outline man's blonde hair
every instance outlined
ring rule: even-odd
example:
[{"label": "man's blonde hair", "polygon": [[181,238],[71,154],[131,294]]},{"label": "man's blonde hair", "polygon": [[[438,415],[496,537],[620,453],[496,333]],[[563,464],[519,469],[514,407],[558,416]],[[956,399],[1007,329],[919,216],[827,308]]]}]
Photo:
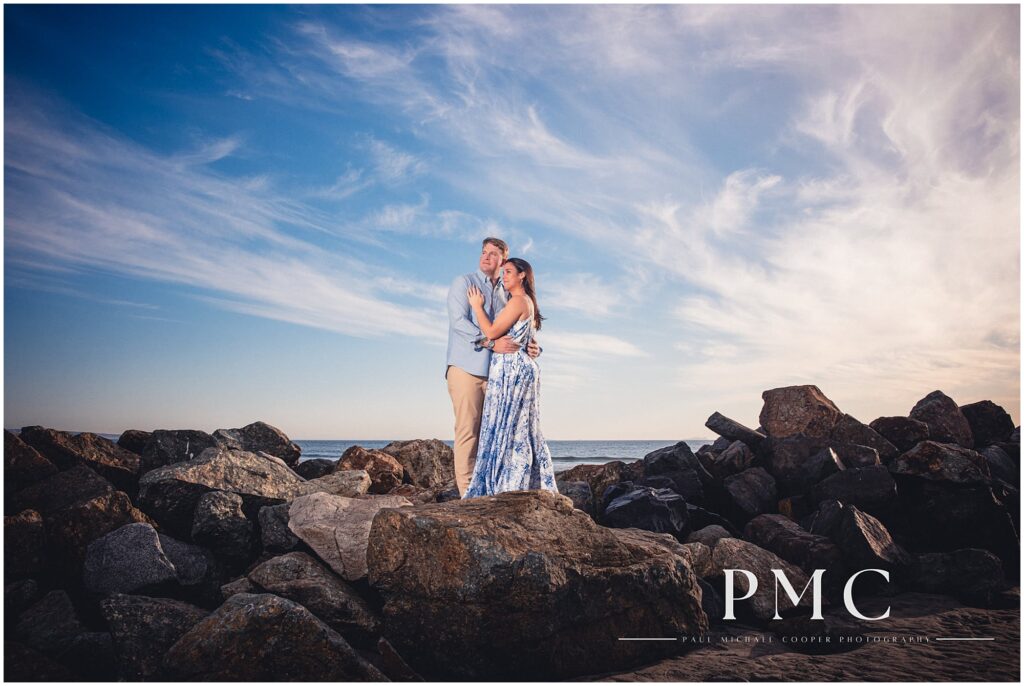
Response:
[{"label": "man's blonde hair", "polygon": [[503,259],[507,259],[509,252],[509,247],[503,240],[493,237],[488,237],[483,240],[482,247],[489,244],[494,246],[501,250]]}]

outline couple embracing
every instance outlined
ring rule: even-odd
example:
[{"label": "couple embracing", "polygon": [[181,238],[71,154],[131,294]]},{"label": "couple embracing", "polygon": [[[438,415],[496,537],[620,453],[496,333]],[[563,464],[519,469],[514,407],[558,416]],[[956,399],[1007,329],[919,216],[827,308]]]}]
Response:
[{"label": "couple embracing", "polygon": [[539,368],[534,360],[541,352],[533,337],[543,321],[537,304],[532,267],[524,259],[508,257],[508,245],[497,237],[483,240],[478,271],[456,278],[449,290],[447,304],[449,320],[446,379],[455,414],[455,476],[460,496],[467,498],[509,491],[544,489],[557,492],[551,455],[539,427]]}]

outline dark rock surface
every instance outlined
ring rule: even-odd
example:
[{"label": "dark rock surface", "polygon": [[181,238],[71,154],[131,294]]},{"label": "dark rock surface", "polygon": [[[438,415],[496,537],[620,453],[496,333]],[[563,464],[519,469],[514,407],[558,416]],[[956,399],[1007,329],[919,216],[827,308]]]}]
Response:
[{"label": "dark rock surface", "polygon": [[36,576],[46,571],[47,561],[45,525],[42,516],[34,510],[24,510],[18,514],[4,517],[4,574],[5,582],[16,579]]},{"label": "dark rock surface", "polygon": [[259,511],[258,517],[262,548],[272,552],[290,552],[300,545],[300,539],[288,528],[289,510],[290,505],[286,503],[262,507]]},{"label": "dark rock surface", "polygon": [[233,560],[246,560],[254,555],[256,543],[254,525],[245,516],[242,497],[235,493],[219,491],[211,491],[201,495],[197,502],[192,524],[191,537],[194,542],[215,551],[226,558]]},{"label": "dark rock surface", "polygon": [[929,426],[929,440],[944,443],[953,443],[965,448],[973,448],[974,442],[970,426],[964,414],[953,400],[937,389],[917,402],[909,414],[909,418],[920,420]]},{"label": "dark rock surface", "polygon": [[929,431],[928,426],[925,422],[902,416],[878,417],[868,425],[895,446],[899,452],[906,452],[920,442],[929,439]]},{"label": "dark rock surface", "polygon": [[750,519],[760,514],[774,512],[778,499],[778,495],[774,478],[766,471],[758,466],[724,479],[724,488],[727,495],[726,514],[739,525],[743,525]]},{"label": "dark rock surface", "polygon": [[163,551],[157,532],[149,524],[135,523],[123,526],[93,541],[88,547],[84,565],[83,584],[86,589],[95,593],[130,593],[142,590],[169,586],[178,580],[175,568]]},{"label": "dark rock surface", "polygon": [[847,469],[833,474],[814,486],[811,491],[811,500],[816,505],[826,500],[837,500],[850,505],[855,505],[862,510],[883,518],[889,515],[895,506],[897,491],[896,483],[885,466],[877,466]]},{"label": "dark rock surface", "polygon": [[84,500],[88,500],[115,491],[112,484],[89,467],[80,465],[58,473],[20,491],[5,503],[6,513],[13,514],[29,508],[35,510],[45,516]]},{"label": "dark rock surface", "polygon": [[264,453],[281,459],[287,465],[293,467],[299,462],[301,451],[300,447],[294,443],[279,429],[261,421],[257,421],[241,428],[231,429],[219,429],[213,433],[213,438],[228,449],[256,453]]},{"label": "dark rock surface", "polygon": [[727,439],[731,442],[739,441],[745,444],[752,450],[756,451],[767,436],[743,425],[715,411],[705,422],[705,426],[720,436]]},{"label": "dark rock surface", "polygon": [[405,475],[405,469],[394,456],[382,451],[371,451],[358,446],[353,446],[344,452],[337,464],[336,470],[364,470],[369,474],[371,481],[370,493],[379,494],[386,494],[402,483]]},{"label": "dark rock surface", "polygon": [[[703,632],[708,622],[700,606],[698,584],[680,545],[667,536],[630,529],[619,530],[600,527],[563,497],[544,491],[507,493],[450,503],[382,510],[373,521],[368,554],[371,584],[385,596],[385,636],[416,671],[427,677],[487,679],[560,678],[642,663],[665,653],[666,645],[616,640],[625,635],[668,636]],[[432,636],[428,646],[421,637]]]},{"label": "dark rock surface", "polygon": [[941,553],[926,553],[917,556],[908,584],[916,590],[935,593],[946,593],[959,597],[967,602],[972,602],[984,605],[990,604],[992,597],[1006,585],[1002,564],[998,557],[986,550],[970,548]]},{"label": "dark rock surface", "polygon": [[52,564],[60,567],[62,572],[77,578],[85,558],[88,545],[102,536],[126,524],[139,522],[153,524],[145,514],[133,506],[128,496],[124,492],[116,491],[79,502],[45,517],[49,552]]},{"label": "dark rock surface", "polygon": [[426,487],[442,486],[454,481],[454,454],[452,448],[437,439],[425,440],[395,441],[382,448],[382,452],[389,454],[403,466],[407,480],[414,485]]},{"label": "dark rock surface", "polygon": [[1011,417],[1002,407],[989,400],[985,400],[965,405],[959,408],[969,424],[974,441],[974,449],[980,449],[996,443],[1009,441],[1014,431],[1014,425]]},{"label": "dark rock surface", "polygon": [[214,612],[197,623],[170,648],[165,657],[164,666],[168,679],[200,681],[384,681],[384,675],[358,655],[342,637],[299,604],[272,594],[236,594],[229,598]]},{"label": "dark rock surface", "polygon": [[895,474],[951,483],[970,484],[984,484],[991,480],[987,461],[978,452],[950,444],[940,443],[929,440],[920,443],[911,450],[901,455],[889,465],[889,471]]},{"label": "dark rock surface", "polygon": [[162,550],[175,569],[178,584],[187,598],[206,606],[220,600],[219,590],[224,572],[222,566],[211,552],[202,547],[178,540],[161,533],[159,539]]},{"label": "dark rock surface", "polygon": [[[720,539],[712,552],[713,577],[722,577],[727,569],[749,571],[757,580],[757,587],[752,597],[745,600],[738,600],[749,592],[749,586],[746,576],[740,572],[735,573],[736,617],[761,622],[770,622],[776,613],[775,578],[772,569],[782,570],[798,593],[808,583],[808,576],[796,566],[785,561],[773,553],[747,541],[735,538]],[[778,609],[781,617],[799,609],[808,609],[812,606],[810,593],[804,595],[796,609],[783,593],[778,600]]]},{"label": "dark rock surface", "polygon": [[828,570],[825,576],[828,581],[845,581],[846,573],[842,552],[829,538],[806,531],[800,525],[781,515],[764,514],[754,518],[747,525],[744,532],[745,539],[799,567],[809,574],[818,569]]},{"label": "dark rock surface", "polygon": [[680,495],[668,489],[656,489],[641,487],[612,500],[605,509],[603,521],[604,525],[613,528],[636,528],[657,533],[668,533],[681,542],[685,541],[690,532],[686,502]]},{"label": "dark rock surface", "polygon": [[141,471],[144,473],[156,468],[194,459],[200,455],[206,449],[215,447],[218,443],[210,434],[197,430],[165,430],[161,429],[152,432],[149,440],[144,447],[141,458]]},{"label": "dark rock surface", "polygon": [[587,513],[593,517],[596,517],[596,511],[594,497],[589,484],[585,481],[570,481],[558,480],[556,484],[559,493],[567,497],[572,501],[575,508]]},{"label": "dark rock surface", "polygon": [[898,447],[870,426],[864,424],[855,418],[847,414],[843,414],[832,429],[830,436],[830,444],[839,452],[840,447],[849,444],[863,446],[874,449],[878,454],[881,462],[887,463],[896,457],[901,451]]},{"label": "dark rock surface", "polygon": [[248,573],[248,580],[261,589],[300,604],[354,645],[373,646],[380,635],[382,627],[380,619],[367,603],[349,586],[324,565],[306,553],[296,552],[269,559]]},{"label": "dark rock surface", "polygon": [[144,451],[146,445],[152,437],[152,432],[130,429],[123,432],[119,437],[117,441],[118,446],[141,457]]},{"label": "dark rock surface", "polygon": [[988,464],[989,472],[994,478],[998,478],[1003,480],[1010,484],[1019,485],[1019,463],[1012,460],[1005,450],[997,445],[990,445],[982,450],[981,455]]},{"label": "dark rock surface", "polygon": [[764,404],[758,418],[766,433],[773,438],[783,438],[801,433],[810,438],[827,438],[843,413],[814,384],[779,388],[763,391],[762,396]]},{"label": "dark rock surface", "polygon": [[4,489],[5,497],[9,499],[11,494],[57,473],[57,467],[36,450],[24,442],[16,435],[9,431],[4,430]]},{"label": "dark rock surface", "polygon": [[41,595],[39,584],[34,579],[22,579],[5,583],[4,608],[5,625],[13,625],[14,620],[26,609],[40,599]]},{"label": "dark rock surface", "polygon": [[157,680],[162,677],[162,663],[164,656],[171,646],[196,624],[208,615],[208,611],[181,601],[163,598],[154,598],[136,595],[112,594],[100,602],[101,611],[112,635],[116,648],[119,679],[127,681],[142,681]]},{"label": "dark rock surface", "polygon": [[824,439],[797,434],[781,439],[771,438],[765,445],[767,456],[767,469],[776,480],[780,493],[785,496],[807,493],[816,483],[845,468],[834,451],[825,444]]},{"label": "dark rock surface", "polygon": [[742,472],[754,466],[755,454],[745,442],[737,440],[732,443],[715,458],[707,469],[715,478],[720,480]]},{"label": "dark rock surface", "polygon": [[853,570],[876,568],[901,573],[910,567],[913,561],[910,555],[900,546],[894,542],[888,530],[879,520],[851,505],[846,505],[843,509],[841,518],[835,532],[834,537],[849,567]]},{"label": "dark rock surface", "polygon": [[841,444],[831,447],[834,453],[844,468],[852,468],[867,467],[879,465],[883,462],[880,457],[878,451],[874,448],[857,444]]},{"label": "dark rock surface", "polygon": [[316,458],[301,461],[294,467],[294,471],[303,478],[308,480],[318,478],[326,475],[333,471],[338,461],[324,458]]},{"label": "dark rock surface", "polygon": [[140,461],[138,456],[118,446],[110,440],[93,433],[73,434],[37,426],[22,428],[19,436],[25,443],[32,446],[60,469],[68,469],[74,466],[83,464],[88,466],[107,479],[119,489],[133,494],[139,477]]},{"label": "dark rock surface", "polygon": [[63,590],[55,590],[47,593],[44,597],[21,614],[16,626],[15,634],[18,639],[28,646],[50,657],[57,657],[69,648],[73,639],[85,631],[77,612],[68,594]]}]

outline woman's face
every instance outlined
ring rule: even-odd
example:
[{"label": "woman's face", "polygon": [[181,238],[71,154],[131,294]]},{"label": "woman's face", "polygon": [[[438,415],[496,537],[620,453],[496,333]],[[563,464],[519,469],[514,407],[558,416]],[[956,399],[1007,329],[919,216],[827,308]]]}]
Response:
[{"label": "woman's face", "polygon": [[521,285],[525,275],[522,273],[518,272],[514,263],[509,262],[502,266],[502,274],[503,284],[506,290],[511,290]]}]

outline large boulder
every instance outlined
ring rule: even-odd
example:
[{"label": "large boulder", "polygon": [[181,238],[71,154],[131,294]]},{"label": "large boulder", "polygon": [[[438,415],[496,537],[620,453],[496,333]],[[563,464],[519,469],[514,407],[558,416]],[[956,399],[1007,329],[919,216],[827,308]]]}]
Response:
[{"label": "large boulder", "polygon": [[686,502],[680,495],[669,489],[655,489],[642,487],[623,495],[610,502],[605,510],[603,520],[604,525],[613,528],[635,528],[658,533],[668,533],[681,542],[685,541],[690,532]]},{"label": "large boulder", "polygon": [[5,497],[9,499],[13,493],[57,473],[58,468],[35,449],[24,442],[16,435],[9,431],[4,430],[4,489]]},{"label": "large boulder", "polygon": [[350,586],[340,579],[321,563],[306,553],[294,552],[267,560],[248,573],[248,580],[263,590],[296,602],[311,611],[314,615],[355,645],[373,646],[382,631],[381,621],[368,604]]},{"label": "large boulder", "polygon": [[133,506],[127,495],[119,490],[87,500],[79,501],[70,506],[45,517],[49,554],[54,565],[71,577],[77,577],[85,558],[88,545],[98,538],[127,524],[134,523],[154,523],[149,517]]},{"label": "large boulder", "polygon": [[980,449],[996,443],[1009,441],[1014,431],[1014,425],[1011,417],[1002,407],[988,400],[983,400],[978,402],[965,405],[959,408],[969,424],[974,441],[973,448]]},{"label": "large boulder", "polygon": [[846,504],[855,505],[865,511],[883,518],[888,517],[896,506],[897,486],[889,471],[882,465],[847,469],[831,475],[814,486],[811,490],[811,500],[816,505],[826,500],[837,500]]},{"label": "large boulder", "polygon": [[767,469],[775,479],[782,495],[795,495],[807,493],[813,485],[844,468],[835,451],[826,445],[824,439],[796,434],[780,439],[773,437],[765,443]]},{"label": "large boulder", "polygon": [[1019,464],[1009,457],[1006,451],[1002,448],[996,445],[990,445],[981,451],[982,456],[988,464],[989,471],[994,478],[1001,479],[1009,484],[1019,485]]},{"label": "large boulder", "polygon": [[229,449],[255,453],[265,453],[279,458],[290,466],[294,466],[298,463],[301,453],[301,448],[290,440],[282,431],[261,421],[257,421],[241,428],[231,429],[219,429],[212,435],[220,444]]},{"label": "large boulder", "polygon": [[852,468],[867,467],[879,465],[883,462],[878,452],[875,448],[857,444],[846,443],[835,445],[831,448],[844,468]]},{"label": "large boulder", "polygon": [[5,512],[12,514],[27,509],[33,509],[45,516],[83,500],[88,500],[98,496],[110,493],[115,490],[110,482],[85,465],[79,465],[46,478],[18,492],[5,503]]},{"label": "large boulder", "polygon": [[925,422],[901,416],[888,416],[877,418],[868,425],[895,446],[899,452],[906,452],[922,441],[927,440],[929,436],[928,426]]},{"label": "large boulder", "polygon": [[708,622],[701,608],[699,587],[682,546],[669,536],[631,529],[617,530],[599,526],[561,495],[545,491],[520,491],[448,503],[382,510],[373,521],[369,551],[370,581],[385,597],[385,636],[418,672],[429,678],[459,679],[550,680],[623,669],[661,657],[675,648],[663,642],[619,641],[623,636],[668,637],[703,634]]},{"label": "large boulder", "polygon": [[108,439],[93,433],[84,433],[76,434],[35,426],[22,428],[20,438],[60,468],[65,469],[82,464],[87,465],[112,483],[117,488],[130,494],[134,494],[140,471],[140,459],[138,455],[122,448]]},{"label": "large boulder", "polygon": [[162,680],[162,663],[165,653],[189,630],[208,615],[208,611],[178,600],[115,593],[100,601],[100,608],[115,643],[118,660],[118,678],[125,681],[141,681]]},{"label": "large boulder", "polygon": [[66,592],[58,589],[50,592],[24,612],[18,619],[14,634],[27,645],[50,657],[58,657],[69,648],[75,638],[86,631],[70,598]]},{"label": "large boulder", "polygon": [[302,460],[292,468],[301,477],[308,480],[318,478],[326,475],[333,471],[338,461],[324,458],[311,458],[313,459]]},{"label": "large boulder", "polygon": [[558,492],[572,500],[574,507],[596,518],[597,514],[594,496],[589,484],[585,481],[566,481],[559,479],[556,484]]},{"label": "large boulder", "polygon": [[194,459],[202,454],[205,450],[217,446],[218,442],[208,433],[197,430],[166,430],[160,429],[151,433],[150,437],[143,450],[141,457],[141,469],[144,473],[156,468]]},{"label": "large boulder", "polygon": [[725,438],[732,442],[740,441],[756,452],[767,436],[743,425],[715,411],[706,421],[705,426],[713,431],[721,437]]},{"label": "large boulder", "polygon": [[402,466],[409,482],[415,485],[426,487],[440,486],[454,481],[454,454],[453,449],[438,439],[418,440],[395,441],[382,448],[382,451],[394,457]]},{"label": "large boulder", "polygon": [[221,564],[211,552],[200,546],[177,540],[160,532],[159,537],[162,550],[175,569],[178,584],[186,599],[191,599],[205,607],[220,600],[219,588],[222,583],[224,571]]},{"label": "large boulder", "polygon": [[405,497],[382,495],[356,499],[321,493],[296,498],[289,507],[288,526],[292,533],[309,546],[333,571],[351,582],[367,576],[367,548],[372,521],[379,511],[385,508],[407,507],[413,505]]},{"label": "large boulder", "polygon": [[736,440],[713,459],[707,469],[715,478],[721,480],[744,471],[754,466],[755,454],[745,441]]},{"label": "large boulder", "polygon": [[778,494],[775,479],[766,471],[758,466],[723,480],[726,500],[723,513],[742,526],[750,519],[758,515],[775,511],[778,498]]},{"label": "large boulder", "polygon": [[197,623],[170,648],[165,657],[164,666],[168,680],[214,681],[384,681],[384,675],[360,657],[340,635],[299,604],[272,594],[236,594],[227,599],[217,610]]},{"label": "large boulder", "polygon": [[691,533],[686,540],[687,543],[700,543],[706,546],[709,550],[713,550],[715,546],[720,539],[733,537],[731,533],[721,526],[712,524],[704,527]]},{"label": "large boulder", "polygon": [[854,570],[870,568],[883,569],[900,575],[909,569],[914,560],[901,546],[894,542],[888,530],[879,520],[851,505],[846,505],[843,509],[841,518],[834,534],[835,540],[849,567]]},{"label": "large boulder", "polygon": [[966,601],[985,604],[1006,585],[1002,564],[997,556],[986,550],[974,548],[969,548],[940,553],[925,553],[917,556],[907,584],[916,590],[932,593],[942,593],[954,595]]},{"label": "large boulder", "polygon": [[88,547],[84,564],[83,583],[86,590],[99,594],[116,593],[150,592],[159,590],[165,592],[178,580],[175,568],[165,554],[156,530],[147,523],[136,523],[123,526],[93,541]]},{"label": "large boulder", "polygon": [[564,482],[583,481],[589,485],[596,501],[596,510],[600,513],[603,509],[602,505],[606,505],[603,499],[606,490],[610,487],[625,480],[623,472],[626,465],[621,461],[615,460],[607,463],[598,465],[588,464],[578,465],[555,475],[557,479]]},{"label": "large boulder", "polygon": [[141,457],[147,444],[152,436],[152,432],[130,429],[122,432],[117,441],[118,446],[135,454]]},{"label": "large boulder", "polygon": [[929,426],[929,440],[944,443],[953,443],[965,448],[974,448],[974,441],[972,431],[967,419],[954,400],[937,390],[930,393],[916,403],[909,414],[910,418],[920,420]]},{"label": "large boulder", "polygon": [[951,444],[931,441],[924,441],[900,456],[889,465],[889,471],[894,474],[910,476],[949,483],[972,484],[982,484],[989,483],[991,479],[987,460],[977,452]]},{"label": "large boulder", "polygon": [[25,510],[14,516],[4,516],[4,574],[5,582],[10,580],[36,576],[47,571],[46,540],[45,526],[42,516],[34,510]]},{"label": "large boulder", "polygon": [[774,438],[783,438],[797,434],[801,434],[813,438],[827,438],[843,413],[815,385],[801,385],[767,390],[762,393],[764,403],[758,419],[768,435]]},{"label": "large boulder", "polygon": [[744,532],[744,538],[764,549],[776,554],[783,559],[796,565],[809,574],[813,573],[815,569],[826,569],[826,584],[845,581],[846,569],[840,549],[827,537],[813,534],[803,529],[800,525],[781,515],[762,514],[748,522]]},{"label": "large boulder", "polygon": [[830,444],[838,450],[842,446],[850,444],[876,449],[882,463],[887,463],[893,459],[901,452],[899,448],[869,425],[864,424],[850,415],[844,413],[837,421],[830,434]]},{"label": "large boulder", "polygon": [[337,464],[335,470],[362,470],[368,473],[371,480],[370,493],[379,494],[386,494],[403,482],[405,471],[402,465],[392,456],[386,452],[367,450],[358,445],[351,447],[343,453]]},{"label": "large boulder", "polygon": [[262,548],[266,551],[281,553],[293,550],[301,544],[300,539],[292,533],[288,526],[290,502],[277,505],[262,507],[259,511],[258,517]]},{"label": "large boulder", "polygon": [[[757,581],[757,587],[752,597],[735,603],[736,617],[741,619],[745,618],[765,622],[773,620],[776,610],[776,580],[772,570],[782,570],[798,594],[807,585],[809,578],[800,568],[750,542],[735,538],[725,538],[719,540],[712,552],[712,571],[710,576],[718,578],[723,577],[727,569],[744,570],[753,574]],[[733,576],[736,599],[745,596],[749,591],[748,580],[743,573],[735,572]],[[781,617],[797,611],[784,593],[779,593],[778,610]],[[801,599],[797,608],[808,609],[812,607],[812,596],[808,592]]]},{"label": "large boulder", "polygon": [[646,455],[641,463],[645,480],[660,476],[670,478],[674,484],[672,488],[689,502],[703,505],[708,488],[714,484],[714,479],[694,454],[687,443],[681,441],[673,445],[656,450]]},{"label": "large boulder", "polygon": [[238,494],[220,491],[211,491],[204,494],[198,499],[192,524],[191,537],[194,542],[210,549],[229,560],[246,560],[253,556],[256,541],[253,523],[247,519],[243,510],[243,500]]},{"label": "large boulder", "polygon": [[370,478],[363,472],[340,472],[310,481],[303,480],[278,458],[249,452],[218,448],[207,449],[195,459],[162,467],[149,472],[140,479],[139,505],[170,531],[180,536],[188,536],[191,531],[195,509],[200,497],[211,490],[234,493],[241,497],[246,516],[255,521],[260,507],[282,503],[308,493],[326,490],[340,491],[353,495],[367,492]]}]

